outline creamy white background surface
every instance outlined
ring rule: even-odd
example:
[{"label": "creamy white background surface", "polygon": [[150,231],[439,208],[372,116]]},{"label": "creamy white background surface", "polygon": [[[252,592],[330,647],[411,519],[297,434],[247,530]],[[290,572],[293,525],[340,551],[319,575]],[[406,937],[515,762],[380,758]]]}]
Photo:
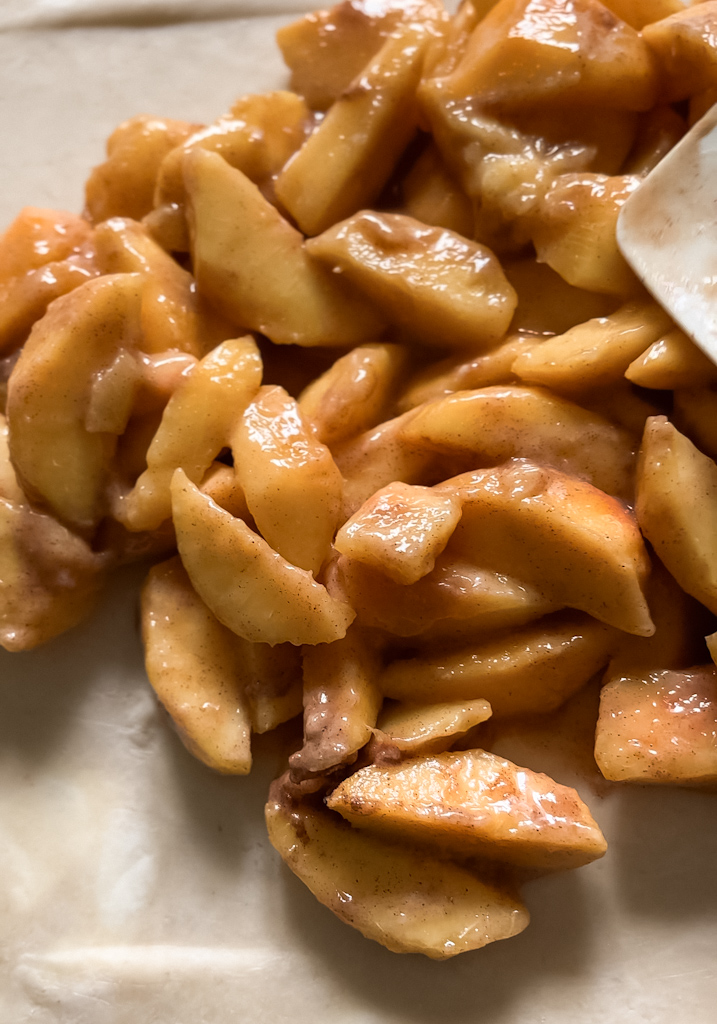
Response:
[{"label": "creamy white background surface", "polygon": [[[284,869],[265,838],[261,811],[268,783],[282,768],[281,741],[259,741],[255,771],[249,779],[219,778],[188,756],[160,713],[144,678],[135,597],[142,572],[121,573],[91,621],[34,653],[0,656],[0,1024],[226,1024],[232,1020],[256,1024],[605,1024],[710,1024],[715,1020],[717,929],[717,834],[714,797],[690,792],[580,787],[611,843],[607,858],[585,869],[532,884],[526,892],[534,923],[519,937],[443,964],[391,954],[341,924]],[[220,114],[240,92],[282,84],[284,74],[271,38],[282,16],[142,27],[79,27],[0,32],[0,221],[4,226],[24,203],[81,208],[83,181],[90,166],[101,159],[104,139],[120,120],[140,111],[201,120]],[[554,754],[512,746],[502,752],[572,783],[570,771]],[[71,4],[0,2],[0,28],[20,12],[27,20]],[[115,4],[77,1],[73,11],[112,10]],[[205,15],[231,5],[197,4]],[[191,5],[176,3],[161,8],[181,12]]]}]

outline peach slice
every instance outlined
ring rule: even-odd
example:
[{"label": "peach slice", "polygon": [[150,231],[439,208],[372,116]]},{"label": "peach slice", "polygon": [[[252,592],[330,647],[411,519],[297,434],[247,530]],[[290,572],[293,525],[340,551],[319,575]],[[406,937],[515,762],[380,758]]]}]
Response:
[{"label": "peach slice", "polygon": [[304,720],[304,742],[302,748],[290,757],[289,762],[293,772],[324,772],[341,764],[352,763],[357,753],[369,740],[381,705],[382,697],[377,685],[379,670],[378,657],[359,631],[351,629],[343,639],[306,649],[303,656]]},{"label": "peach slice", "polygon": [[384,705],[377,722],[375,734],[380,743],[395,747],[404,755],[442,753],[468,733],[471,729],[485,721],[491,716],[491,705],[483,699],[474,700],[424,704],[404,702]]},{"label": "peach slice", "polygon": [[510,890],[482,882],[472,871],[411,846],[384,842],[367,833],[350,828],[338,815],[306,805],[288,803],[274,788],[266,806],[266,821],[271,843],[289,867],[324,905],[341,919],[394,952],[422,953],[434,959],[444,959],[520,933],[529,923],[528,911]]},{"label": "peach slice", "polygon": [[197,363],[172,396],[164,410],[161,422],[147,452],[147,468],[138,479],[134,487],[119,504],[115,515],[132,530],[155,529],[171,515],[170,485],[175,468],[181,467],[192,482],[199,483],[222,448],[228,445],[235,422],[260,387],[262,372],[261,355],[252,337],[248,336],[224,342]]},{"label": "peach slice", "polygon": [[360,209],[375,203],[417,127],[416,89],[420,80],[426,50],[434,34],[430,22],[411,21],[397,27],[330,109],[298,152],[287,164],[276,181],[276,197],[306,235],[315,235]]},{"label": "peach slice", "polygon": [[436,486],[437,491],[460,496],[464,514],[447,548],[447,553],[493,571],[502,572],[535,586],[545,597],[559,605],[583,610],[603,622],[639,636],[651,636],[655,631],[642,589],[651,566],[635,517],[618,501],[586,482],[525,460],[513,460],[495,469],[463,474]]},{"label": "peach slice", "polygon": [[513,633],[442,653],[392,661],[381,676],[380,687],[385,695],[399,700],[418,702],[467,700],[481,698],[489,702],[496,718],[547,713],[557,709],[584,685],[597,672],[606,666],[618,640],[616,631],[587,616],[561,614],[553,618],[542,620]]},{"label": "peach slice", "polygon": [[121,349],[135,350],[138,344],[142,279],[137,275],[111,275],[91,280],[54,302],[44,317],[34,326],[9,379],[7,410],[12,460],[24,486],[54,511],[58,518],[82,530],[92,529],[104,513],[106,479],[117,438],[110,433],[89,433],[85,422],[96,378],[113,363]]},{"label": "peach slice", "polygon": [[329,553],[331,542],[340,521],[342,498],[342,478],[328,448],[316,438],[310,425],[306,424],[296,402],[282,387],[261,387],[238,418],[230,437],[235,473],[259,532],[276,551],[290,562],[316,575]]},{"label": "peach slice", "polygon": [[391,838],[430,844],[463,857],[478,856],[536,870],[553,870],[579,867],[603,856],[607,848],[606,840],[576,790],[560,785],[549,777],[518,766],[484,750],[470,750],[409,759],[395,765],[371,765],[346,778],[327,798],[327,807],[338,812],[353,825]]},{"label": "peach slice", "polygon": [[247,774],[251,769],[250,722],[247,701],[243,689],[236,637],[218,621],[193,588],[179,558],[175,557],[152,568],[142,591],[142,626],[147,674],[157,696],[171,717],[183,742],[189,751],[210,767],[225,774]]},{"label": "peach slice", "polygon": [[517,304],[517,298],[496,257],[488,248],[445,229],[427,226],[405,215],[364,211],[332,227],[307,243],[307,251],[329,267],[340,272],[379,306],[390,320],[434,345],[444,348],[489,347],[505,334]]},{"label": "peach slice", "polygon": [[674,328],[655,341],[630,364],[625,372],[625,377],[633,383],[642,387],[669,390],[681,388],[694,388],[707,383],[717,383],[717,366],[694,343],[685,333],[678,328]]},{"label": "peach slice", "polygon": [[461,391],[419,407],[403,429],[403,435],[409,443],[448,453],[470,452],[476,456],[476,464],[497,464],[514,457],[531,459],[587,480],[603,491],[624,498],[632,494],[635,459],[634,441],[628,433],[599,416],[542,388],[513,386],[494,386],[472,391]]},{"label": "peach slice", "polygon": [[93,169],[86,183],[86,214],[94,224],[115,216],[128,217],[139,220],[152,210],[155,186],[159,168],[166,155],[200,126],[182,121],[139,115],[121,123],[107,140],[107,160]]},{"label": "peach slice", "polygon": [[681,587],[713,612],[717,614],[717,465],[701,452],[663,416],[650,418],[646,426],[638,467],[636,512],[642,530],[662,561]]},{"label": "peach slice", "polygon": [[654,105],[657,89],[657,78],[652,55],[638,33],[613,14],[597,0],[553,0],[549,5],[542,0],[500,0],[479,24],[470,38],[465,55],[446,83],[446,90],[454,97],[479,96],[482,102],[518,106],[533,105],[552,100],[562,104],[647,111]]},{"label": "peach slice", "polygon": [[436,558],[444,549],[460,518],[461,511],[459,502],[450,496],[439,494],[433,489],[395,482],[376,492],[339,530],[335,542],[336,550],[347,556],[383,572],[397,583],[410,584],[417,582],[434,568]]},{"label": "peach slice", "polygon": [[229,165],[219,154],[199,148],[189,151],[184,157],[184,175],[188,198],[193,257],[198,290],[232,322],[267,335],[275,344],[296,344],[305,346],[352,345],[376,338],[384,325],[378,315],[345,284],[312,260],[306,252],[302,235],[269,203],[245,174]]},{"label": "peach slice", "polygon": [[681,9],[667,17],[645,27],[642,34],[644,41],[657,57],[664,101],[671,102],[682,100],[714,86],[717,81],[717,54],[714,43],[717,26],[717,1],[708,0],[704,3]]},{"label": "peach slice", "polygon": [[595,745],[595,757],[602,773],[608,780],[681,785],[716,784],[717,780],[717,666],[711,665],[680,671],[655,672],[643,678],[627,677],[613,679],[602,689]]},{"label": "peach slice", "polygon": [[172,481],[172,509],[180,556],[195,589],[220,621],[239,636],[253,642],[275,644],[288,642],[296,645],[330,643],[343,637],[355,614],[348,604],[331,597],[325,587],[315,581],[309,573],[287,562],[241,520],[235,518],[218,506],[189,480],[182,469],[176,469]]},{"label": "peach slice", "polygon": [[357,347],[337,360],[327,371],[307,386],[300,395],[298,402],[302,417],[311,422],[320,441],[331,448],[356,436],[385,420],[389,405],[407,361],[405,349],[397,345],[376,343]]},{"label": "peach slice", "polygon": [[655,302],[629,302],[609,316],[596,318],[578,325],[561,335],[548,339],[519,355],[513,365],[513,371],[525,381],[544,385],[560,392],[577,393],[615,384],[625,373],[632,362],[670,328],[671,319]]},{"label": "peach slice", "polygon": [[522,625],[555,609],[557,604],[545,598],[537,588],[510,577],[506,573],[483,570],[468,562],[441,555],[432,571],[412,585],[397,583],[380,571],[342,555],[328,566],[327,586],[332,593],[351,604],[362,624],[405,637],[447,632],[474,635]]}]

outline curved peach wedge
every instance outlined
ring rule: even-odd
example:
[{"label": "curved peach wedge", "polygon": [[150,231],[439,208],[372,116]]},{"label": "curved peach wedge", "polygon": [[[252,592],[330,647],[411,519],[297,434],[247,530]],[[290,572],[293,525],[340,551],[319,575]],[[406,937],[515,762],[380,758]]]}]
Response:
[{"label": "curved peach wedge", "polygon": [[327,799],[327,805],[354,825],[396,839],[426,843],[464,857],[479,856],[537,870],[567,869],[581,866],[603,856],[608,847],[601,832],[576,790],[560,785],[547,776],[516,765],[484,750],[470,750],[413,758],[397,764],[369,765],[343,780]]},{"label": "curved peach wedge", "polygon": [[482,698],[490,703],[495,717],[548,713],[557,709],[597,672],[606,666],[619,638],[617,631],[585,615],[560,613],[507,635],[436,654],[393,661],[382,674],[380,685],[384,695],[404,701],[451,701]]},{"label": "curved peach wedge", "polygon": [[592,485],[558,471],[523,460],[513,460],[495,469],[463,474],[436,486],[436,490],[459,495],[464,513],[447,549],[453,555],[498,572],[504,572],[535,586],[547,597],[560,605],[579,609],[610,625],[640,636],[652,636],[654,628],[642,588],[651,566],[636,520],[625,506]]},{"label": "curved peach wedge", "polygon": [[139,342],[141,289],[140,276],[125,274],[99,277],[84,284],[53,303],[44,317],[35,325],[11,375],[8,387],[7,413],[10,430],[10,453],[19,476],[31,495],[39,497],[62,520],[80,529],[91,529],[103,514],[104,494],[110,460],[117,440],[111,433],[89,432],[86,425],[95,379],[113,363],[122,349],[132,350]]},{"label": "curved peach wedge", "polygon": [[344,636],[355,614],[347,604],[331,597],[325,587],[315,581],[309,573],[287,562],[241,520],[233,517],[200,491],[181,469],[177,469],[172,480],[172,509],[180,556],[195,589],[219,620],[239,636],[254,642],[273,644],[289,642],[297,645],[330,643]]},{"label": "curved peach wedge", "polygon": [[321,809],[284,802],[275,787],[266,806],[266,821],[271,843],[289,867],[324,905],[341,919],[394,952],[420,953],[439,960],[519,934],[529,923],[529,912],[510,891],[482,882],[472,871],[411,846],[385,842],[363,831],[352,829],[338,816]]},{"label": "curved peach wedge", "polygon": [[249,712],[239,669],[239,649],[236,636],[220,623],[194,590],[179,558],[175,557],[152,568],[142,591],[142,626],[147,674],[157,696],[171,717],[186,748],[209,767],[228,774],[247,774],[251,767],[250,730]]}]

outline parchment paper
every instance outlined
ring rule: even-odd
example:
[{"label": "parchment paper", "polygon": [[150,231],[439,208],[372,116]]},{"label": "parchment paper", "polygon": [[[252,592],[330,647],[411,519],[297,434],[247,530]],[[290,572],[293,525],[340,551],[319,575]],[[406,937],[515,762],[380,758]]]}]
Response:
[{"label": "parchment paper", "polygon": [[[91,621],[34,653],[0,656],[0,1024],[324,1024],[668,1024],[707,1024],[715,1019],[717,934],[717,833],[714,797],[685,791],[592,789],[554,754],[507,740],[500,752],[579,786],[611,843],[607,858],[583,870],[534,883],[527,894],[534,921],[524,935],[443,964],[391,954],[339,923],[285,870],[265,839],[262,810],[267,784],[280,770],[288,736],[256,743],[256,770],[247,780],[217,777],[187,755],[154,701],[144,675],[137,625],[136,594],[142,572],[121,573]],[[80,209],[87,170],[102,158],[104,138],[121,119],[141,111],[197,120],[212,119],[242,92],[280,85],[285,80],[272,35],[286,15],[135,27],[97,24],[118,9],[115,3],[6,1],[0,4],[0,26],[58,24],[69,16],[93,20],[95,26],[0,31],[0,223],[5,226],[24,203]],[[260,3],[124,3],[122,12],[148,11],[152,19],[266,10]]]}]

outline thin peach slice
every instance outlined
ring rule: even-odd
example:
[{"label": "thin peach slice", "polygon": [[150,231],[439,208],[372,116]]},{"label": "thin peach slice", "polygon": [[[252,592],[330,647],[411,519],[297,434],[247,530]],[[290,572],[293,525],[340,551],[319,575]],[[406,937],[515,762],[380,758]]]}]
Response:
[{"label": "thin peach slice", "polygon": [[597,672],[606,666],[618,640],[616,631],[587,616],[561,614],[551,619],[545,619],[510,634],[435,654],[396,660],[389,664],[381,677],[380,686],[385,695],[399,700],[420,702],[461,700],[483,698],[489,702],[496,718],[548,713],[557,709],[584,685]]}]

